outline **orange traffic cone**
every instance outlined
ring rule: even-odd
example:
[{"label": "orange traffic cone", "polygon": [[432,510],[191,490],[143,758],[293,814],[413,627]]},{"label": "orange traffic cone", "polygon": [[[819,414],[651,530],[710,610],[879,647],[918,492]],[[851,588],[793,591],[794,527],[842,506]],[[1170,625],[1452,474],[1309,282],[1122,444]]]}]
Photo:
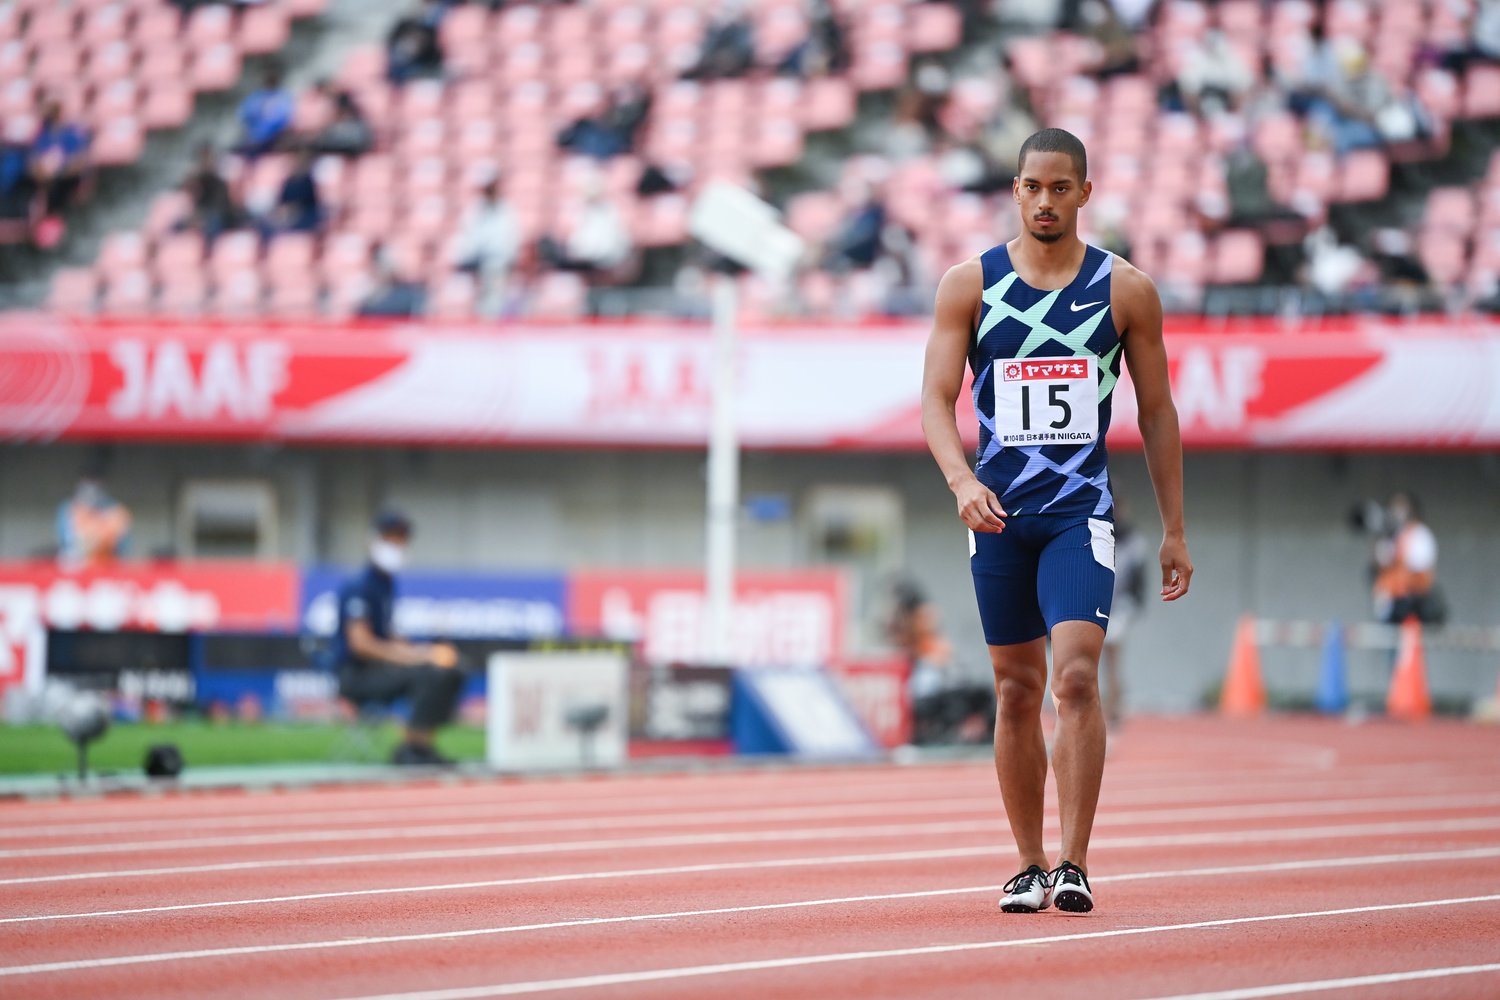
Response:
[{"label": "orange traffic cone", "polygon": [[1248,614],[1241,618],[1237,627],[1232,651],[1221,695],[1220,710],[1223,715],[1234,717],[1252,717],[1261,714],[1266,709],[1267,699],[1262,677],[1255,633],[1256,629],[1254,618]]},{"label": "orange traffic cone", "polygon": [[1390,717],[1409,720],[1423,720],[1431,717],[1432,707],[1425,674],[1425,663],[1421,640],[1421,627],[1416,617],[1411,616],[1402,624],[1396,665],[1387,697],[1387,713]]}]

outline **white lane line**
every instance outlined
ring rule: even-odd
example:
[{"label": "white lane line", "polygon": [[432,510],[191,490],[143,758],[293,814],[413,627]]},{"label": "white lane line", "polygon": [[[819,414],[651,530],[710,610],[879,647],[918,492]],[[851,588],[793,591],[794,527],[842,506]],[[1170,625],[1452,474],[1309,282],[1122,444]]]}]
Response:
[{"label": "white lane line", "polygon": [[1156,998],[1154,1000],[1242,1000],[1363,987],[1495,972],[1500,972],[1500,963],[1425,969],[1412,971],[1270,985],[1204,993],[1185,994]]},{"label": "white lane line", "polygon": [[[489,847],[257,860],[197,865],[65,873],[0,879],[0,885],[30,884],[126,877],[150,877],[199,873],[353,865],[599,851],[754,843],[758,844],[972,833],[995,834],[997,821],[882,825],[819,828],[535,843]],[[1384,836],[1449,832],[1475,832],[1500,829],[1500,816],[1464,819],[1358,824],[1144,836],[1093,838],[1091,848],[1145,848],[1167,846],[1254,844],[1352,836]]]},{"label": "white lane line", "polygon": [[[995,854],[993,846],[983,847],[729,862],[588,872],[464,882],[336,891],[107,910],[0,918],[0,924],[31,923],[232,907],[280,904],[368,896],[448,892],[535,884],[774,869],[953,859]],[[1334,868],[1472,860],[1500,857],[1500,846],[1455,850],[1329,858],[1160,872],[1142,872],[1095,876],[1094,882],[1128,881],[1185,876],[1211,876]]]},{"label": "white lane line", "polygon": [[367,996],[347,1000],[472,1000],[484,997],[530,994],[786,968],[847,962],[959,953],[1154,934],[1259,923],[1310,919],[1419,908],[1456,906],[1497,901],[1500,895],[1486,895],[1313,911],[1305,911],[1048,936],[871,951],[847,952],[672,968],[474,987]]},{"label": "white lane line", "polygon": [[[770,805],[789,807],[795,797],[772,790],[755,790],[755,796],[740,794],[715,802],[699,794],[708,788],[671,795],[573,803],[529,800],[515,803],[503,797],[434,807],[394,805],[387,807],[314,812],[263,811],[248,815],[215,813],[140,820],[68,823],[33,826],[15,825],[0,828],[0,841],[48,837],[118,836],[161,831],[181,832],[186,825],[197,831],[248,829],[264,827],[326,826],[339,823],[387,823],[408,808],[418,808],[426,821],[549,813],[580,806],[599,811],[593,815],[600,823],[612,823],[620,815],[644,815],[658,809],[680,811],[686,803],[747,809]],[[1299,781],[1291,790],[1285,780],[1255,784],[1237,781],[1227,790],[1223,782],[1197,785],[1177,785],[1164,789],[1115,792],[1112,786],[1106,789],[1104,807],[1165,805],[1186,800],[1204,807],[1205,798],[1214,806],[1230,807],[1252,804],[1258,795],[1295,792],[1306,801],[1322,800],[1332,794],[1379,793],[1386,801],[1402,794],[1383,777],[1316,782]],[[1474,787],[1472,775],[1456,775],[1426,779],[1412,792],[1453,793]],[[817,804],[830,805],[844,797],[853,802],[868,798],[876,789],[823,790],[816,795]],[[982,790],[949,798],[986,804],[997,802],[992,775],[985,774],[983,783],[965,783]],[[930,782],[877,789],[884,800],[902,799],[909,794],[932,794],[935,790]]]},{"label": "white lane line", "polygon": [[[392,935],[336,938],[331,940],[275,943],[61,961],[0,968],[0,977],[173,962],[195,959],[461,939],[537,931],[783,910],[982,893],[998,893],[1003,889],[999,883],[965,887],[850,896],[616,916],[579,918],[547,922]],[[1233,868],[1185,869],[1118,876],[1096,881],[1125,881],[1133,878],[1197,877],[1279,870],[1280,864]]]},{"label": "white lane line", "polygon": [[[380,788],[363,791],[355,798],[347,793],[321,792],[315,812],[297,810],[315,797],[299,793],[258,795],[260,808],[248,813],[201,816],[202,809],[229,806],[222,796],[198,795],[140,800],[131,804],[152,811],[152,819],[100,822],[100,809],[115,804],[91,802],[76,824],[66,818],[48,817],[43,825],[28,826],[14,807],[0,801],[0,816],[6,819],[0,839],[59,834],[96,832],[113,834],[132,827],[178,829],[186,821],[230,822],[251,825],[280,825],[287,822],[321,823],[383,818],[407,808],[424,811],[471,808],[472,803],[447,801],[447,794],[469,795],[492,791],[498,797],[494,807],[526,812],[589,806],[628,806],[643,802],[735,805],[747,794],[762,795],[784,805],[789,797],[803,795],[820,802],[839,797],[895,796],[907,791],[930,794],[950,778],[958,791],[978,779],[987,790],[993,787],[993,769],[986,765],[927,765],[883,771],[877,782],[857,768],[817,785],[797,780],[803,776],[786,772],[717,775],[710,779],[693,776],[672,779],[678,786],[661,795],[664,779],[649,779],[650,787],[616,787],[622,780],[587,782],[571,779],[551,781],[547,788],[575,794],[517,798],[516,792],[536,789],[533,783],[473,782],[436,789],[444,798],[414,797],[407,788]],[[1305,769],[1281,771],[1259,768],[1231,771],[1187,770],[1179,774],[1111,773],[1108,791],[1152,799],[1162,793],[1210,794],[1235,791],[1259,778],[1258,787],[1277,791],[1287,785],[1276,777],[1297,777],[1299,786],[1308,783]],[[1455,779],[1452,767],[1433,763],[1356,765],[1340,769],[1337,774],[1319,773],[1315,779],[1333,790],[1346,789],[1352,784],[1381,782],[1383,776],[1442,781]],[[356,807],[345,811],[326,801],[330,794],[349,796]],[[48,808],[46,804],[26,803],[24,816],[29,820]],[[900,780],[923,768],[935,772],[921,781]],[[367,807],[371,797],[390,797],[390,804],[377,809]],[[234,803],[256,802],[257,795],[233,795]],[[182,806],[181,814],[166,815],[165,806]]]},{"label": "white lane line", "polygon": [[[618,830],[660,827],[743,826],[787,821],[898,818],[902,816],[975,813],[994,817],[998,804],[995,796],[987,796],[756,809],[702,810],[636,816],[592,817],[506,822],[327,829],[230,836],[194,837],[132,842],[96,843],[0,850],[0,859],[36,858],[301,844],[420,840],[545,833],[592,832],[604,824]],[[1186,823],[1335,815],[1366,812],[1394,813],[1472,809],[1500,806],[1500,792],[1414,798],[1385,797],[1360,799],[1249,803],[1234,805],[1105,812],[1096,822],[1096,828],[1163,823]]]}]

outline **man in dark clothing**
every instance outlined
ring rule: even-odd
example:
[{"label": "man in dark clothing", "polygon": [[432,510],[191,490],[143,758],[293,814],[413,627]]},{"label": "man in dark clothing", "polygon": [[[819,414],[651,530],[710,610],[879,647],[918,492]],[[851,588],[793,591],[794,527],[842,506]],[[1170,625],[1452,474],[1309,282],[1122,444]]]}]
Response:
[{"label": "man in dark clothing", "polygon": [[206,245],[210,245],[220,233],[240,227],[243,221],[243,214],[218,166],[218,154],[211,143],[203,143],[199,148],[196,168],[185,180],[183,189],[191,201],[190,214],[181,222],[180,227],[195,229],[202,233]]},{"label": "man in dark clothing", "polygon": [[438,0],[424,0],[419,11],[400,19],[393,27],[387,39],[388,78],[398,86],[416,78],[442,76],[444,58],[438,32],[446,7]]},{"label": "man in dark clothing", "polygon": [[396,592],[395,576],[401,568],[412,533],[411,522],[401,513],[386,511],[376,518],[367,566],[338,591],[338,626],[333,641],[333,657],[339,676],[341,696],[358,705],[410,699],[411,710],[403,741],[393,753],[393,763],[404,765],[444,765],[453,763],[438,753],[431,743],[435,729],[451,720],[464,684],[455,648],[447,643],[413,643],[394,634],[393,615]]},{"label": "man in dark clothing", "polygon": [[31,145],[30,156],[31,173],[44,198],[44,216],[58,216],[70,205],[82,184],[88,164],[89,135],[81,126],[63,119],[61,104],[50,100],[44,108],[40,127]]},{"label": "man in dark clothing", "polygon": [[313,175],[313,158],[311,152],[305,149],[298,152],[293,168],[282,184],[276,203],[269,217],[262,224],[263,235],[268,238],[278,232],[314,232],[322,225],[323,213],[317,182]]}]

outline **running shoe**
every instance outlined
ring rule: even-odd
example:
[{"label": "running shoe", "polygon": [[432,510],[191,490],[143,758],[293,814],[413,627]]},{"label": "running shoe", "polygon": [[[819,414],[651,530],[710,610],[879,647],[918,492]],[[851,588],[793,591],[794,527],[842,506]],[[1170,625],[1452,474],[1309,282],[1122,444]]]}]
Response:
[{"label": "running shoe", "polygon": [[1047,873],[1039,866],[1033,865],[1011,878],[1003,887],[1006,894],[999,903],[1000,907],[1004,912],[1015,913],[1033,913],[1047,908],[1050,904],[1049,882]]},{"label": "running shoe", "polygon": [[1075,913],[1088,913],[1093,907],[1093,898],[1086,874],[1076,865],[1068,861],[1063,861],[1047,876],[1050,886],[1048,893],[1048,903],[1053,904],[1061,911]]}]

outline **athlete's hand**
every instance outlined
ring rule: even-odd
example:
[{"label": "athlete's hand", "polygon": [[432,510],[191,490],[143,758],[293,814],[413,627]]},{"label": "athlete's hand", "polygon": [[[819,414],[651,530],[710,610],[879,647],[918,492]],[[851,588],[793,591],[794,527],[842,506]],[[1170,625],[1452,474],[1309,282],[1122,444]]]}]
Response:
[{"label": "athlete's hand", "polygon": [[1162,571],[1162,582],[1161,597],[1162,601],[1174,601],[1187,594],[1194,569],[1188,551],[1185,539],[1178,537],[1168,537],[1163,540],[1159,553],[1159,558]]},{"label": "athlete's hand", "polygon": [[457,665],[459,657],[455,647],[447,643],[437,643],[429,646],[428,662],[433,666],[444,669],[451,669]]},{"label": "athlete's hand", "polygon": [[974,477],[970,477],[954,487],[959,517],[974,532],[998,533],[1004,530],[1004,518],[1008,516],[996,495]]}]

